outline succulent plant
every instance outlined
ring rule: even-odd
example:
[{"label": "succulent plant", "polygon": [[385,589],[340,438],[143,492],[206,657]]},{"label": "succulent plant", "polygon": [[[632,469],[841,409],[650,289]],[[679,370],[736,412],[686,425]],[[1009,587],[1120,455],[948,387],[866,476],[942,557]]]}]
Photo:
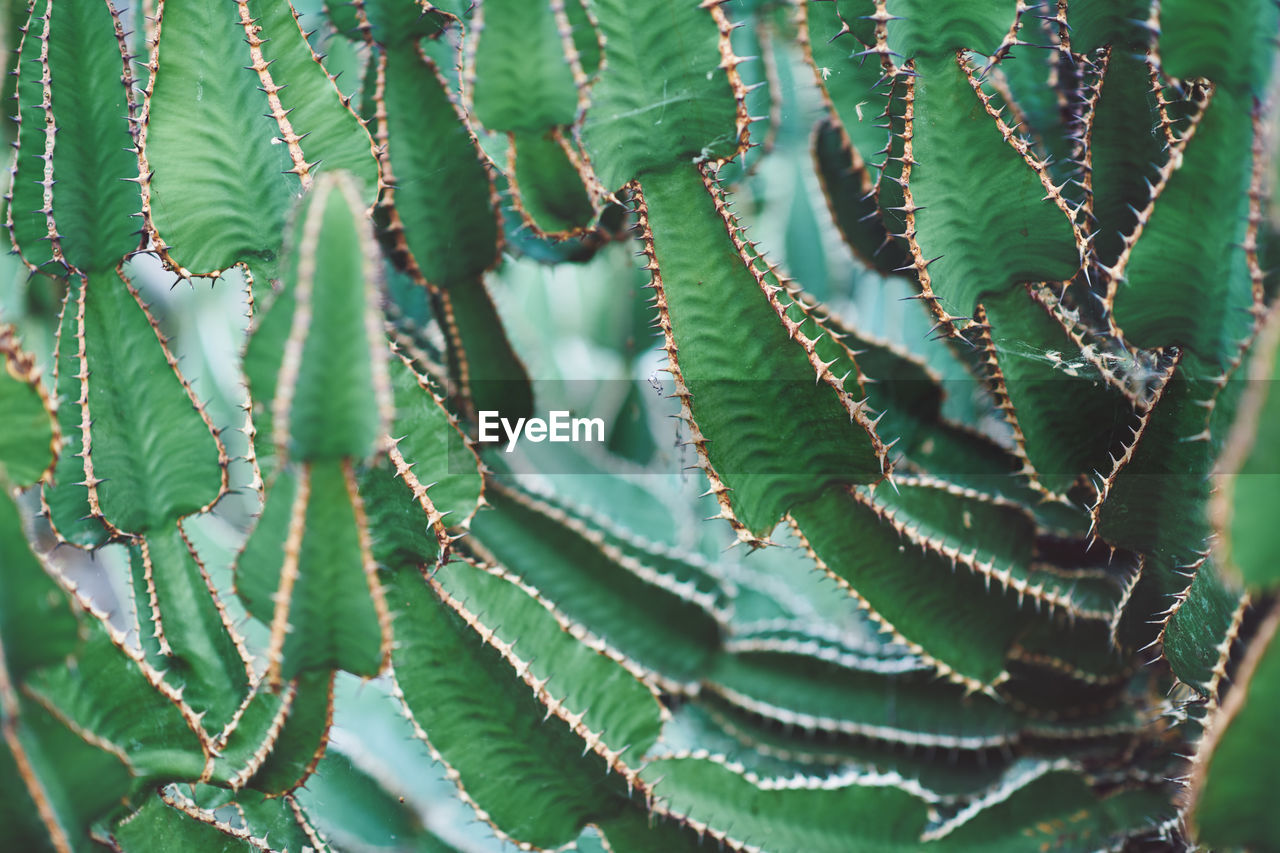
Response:
[{"label": "succulent plant", "polygon": [[[1275,239],[1277,4],[1271,0],[646,0],[352,0],[323,7],[272,0],[32,0],[9,9],[14,160],[5,216],[14,252],[0,306],[0,833],[7,849],[156,851],[541,849],[842,851],[1280,849],[1273,792],[1280,747],[1269,710],[1280,700],[1280,538],[1268,525],[1280,488]],[[607,448],[540,443],[582,414],[597,417]],[[574,390],[593,357],[613,382]]]}]

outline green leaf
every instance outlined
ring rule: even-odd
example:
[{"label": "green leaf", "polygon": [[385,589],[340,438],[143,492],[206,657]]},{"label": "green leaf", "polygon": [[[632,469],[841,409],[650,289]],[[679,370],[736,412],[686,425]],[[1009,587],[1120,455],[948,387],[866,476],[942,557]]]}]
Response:
[{"label": "green leaf", "polygon": [[36,803],[31,793],[24,784],[19,766],[14,759],[14,755],[4,738],[0,738],[0,824],[6,828],[8,842],[37,853],[57,853],[51,834],[42,822]]},{"label": "green leaf", "polygon": [[264,358],[278,357],[280,366],[271,403],[276,452],[284,458],[308,462],[367,458],[379,448],[389,424],[391,398],[384,336],[381,331],[377,281],[380,268],[371,229],[363,213],[357,186],[341,173],[320,176],[297,213],[293,239],[284,263],[284,287],[294,293],[291,301],[277,302],[274,308],[292,309],[289,334],[281,353],[264,353]]},{"label": "green leaf", "polygon": [[594,77],[598,72],[602,63],[601,39],[587,10],[588,0],[568,0],[565,4],[565,12],[569,24],[573,45],[578,54],[578,61],[588,77]]},{"label": "green leaf", "polygon": [[61,442],[57,421],[34,358],[21,347],[12,326],[0,325],[0,355],[4,369],[0,371],[0,481],[24,488],[52,474]]},{"label": "green leaf", "polygon": [[[1013,46],[988,76],[985,89],[996,96],[995,104],[1017,112],[1017,117],[1025,120],[1019,130],[1031,141],[1038,156],[1046,155],[1056,183],[1069,174],[1080,154],[1080,147],[1067,137],[1080,126],[1080,100],[1085,91],[1082,81],[1087,66],[1061,51],[1063,30],[1053,17],[1024,19],[1019,34],[1020,44]],[[1062,192],[1075,202],[1079,195],[1069,183]],[[1076,9],[1073,5],[1068,8],[1068,13]]]},{"label": "green leaf", "polygon": [[1280,542],[1273,534],[1272,512],[1280,487],[1280,443],[1275,434],[1276,424],[1280,423],[1280,394],[1275,391],[1276,378],[1275,363],[1280,354],[1280,315],[1273,311],[1254,345],[1246,375],[1249,383],[1237,410],[1238,414],[1214,470],[1215,492],[1211,498],[1210,515],[1217,537],[1214,545],[1216,562],[1240,577],[1249,589],[1268,591],[1280,584]]},{"label": "green leaf", "polygon": [[[978,340],[986,358],[988,379],[1003,416],[1012,429],[1017,453],[1025,458],[1029,468],[1022,473],[1035,488],[1062,499],[1082,477],[1107,468],[1110,462],[1108,453],[1130,439],[1135,418],[1129,400],[1103,377],[1081,353],[1081,345],[1067,332],[1045,294],[1016,288],[1003,293],[988,293],[982,298],[980,318],[987,323]],[[1079,423],[1089,423],[1089,430],[1079,430]]]},{"label": "green leaf", "polygon": [[976,750],[1008,746],[1019,739],[1021,722],[1010,707],[986,696],[966,697],[962,687],[936,680],[934,672],[900,674],[859,671],[843,664],[847,658],[827,660],[797,651],[786,653],[771,651],[743,651],[719,657],[708,675],[704,691],[719,695],[730,704],[786,726],[897,743],[907,747]]},{"label": "green leaf", "polygon": [[309,778],[325,751],[333,713],[333,673],[329,671],[311,671],[303,674],[276,693],[268,689],[265,681],[255,684],[238,709],[238,716],[220,734],[215,743],[218,753],[209,776],[211,783],[237,790],[247,787],[274,797],[291,792]]},{"label": "green leaf", "polygon": [[1225,672],[1239,628],[1239,624],[1247,599],[1239,589],[1222,576],[1215,563],[1206,561],[1195,570],[1194,579],[1186,590],[1176,594],[1170,604],[1160,636],[1164,656],[1177,677],[1208,697],[1214,698]]},{"label": "green leaf", "polygon": [[[1215,91],[1175,163],[1180,163],[1145,214],[1146,220],[1129,254],[1118,263],[1110,290],[1115,322],[1130,345],[1145,348],[1179,345],[1199,357],[1209,369],[1225,370],[1252,331],[1255,296],[1246,253],[1242,248],[1249,225],[1254,133],[1250,100],[1223,88]],[[1184,283],[1178,288],[1166,286],[1171,279]]]},{"label": "green leaf", "polygon": [[50,0],[35,0],[31,3],[26,29],[18,43],[14,68],[16,109],[11,112],[18,123],[16,143],[20,154],[14,164],[6,209],[6,223],[12,244],[30,267],[40,268],[53,261],[55,243],[49,239],[49,222],[43,211],[47,206],[45,196],[53,192],[47,181],[44,157],[48,143],[48,113],[45,104],[48,97],[43,82],[45,63],[41,61]]},{"label": "green leaf", "polygon": [[[334,672],[313,671],[301,674],[294,682],[295,693],[283,726],[269,731],[269,737],[259,744],[257,756],[264,757],[256,771],[249,777],[248,786],[273,797],[293,792],[311,778],[328,746],[334,710]],[[269,753],[263,752],[263,747],[269,747]]]},{"label": "green leaf", "polygon": [[728,760],[762,776],[810,776],[829,779],[849,770],[864,773],[894,773],[944,797],[963,797],[997,782],[1012,760],[1009,756],[990,751],[904,749],[900,743],[790,726],[778,726],[776,722],[745,711],[708,692],[678,709],[668,730],[668,743],[677,750],[686,745],[677,731],[688,730],[689,746],[724,755]]},{"label": "green leaf", "polygon": [[[990,594],[985,577],[953,569],[948,558],[932,552],[919,553],[902,545],[894,528],[883,523],[874,511],[848,493],[831,492],[816,501],[795,508],[791,514],[818,563],[850,589],[914,651],[925,656],[940,674],[973,690],[985,690],[1005,679],[1005,654],[1030,617],[1018,607],[1016,593]],[[930,583],[920,583],[921,577],[930,577]]]},{"label": "green leaf", "polygon": [[1102,61],[1105,67],[1089,122],[1090,144],[1088,148],[1091,200],[1087,206],[1095,220],[1097,233],[1091,246],[1098,263],[1108,266],[1114,265],[1125,249],[1124,236],[1134,233],[1139,221],[1131,209],[1142,210],[1150,200],[1149,180],[1154,179],[1156,169],[1168,160],[1167,143],[1161,125],[1151,66],[1141,57],[1132,55],[1117,47],[1112,49]]},{"label": "green leaf", "polygon": [[[1016,476],[1025,463],[1012,452],[978,431],[950,421],[942,415],[945,399],[956,392],[943,387],[951,382],[963,389],[972,380],[966,372],[962,381],[939,375],[934,368],[912,352],[848,326],[817,304],[806,309],[820,324],[825,336],[819,343],[825,360],[840,352],[827,342],[838,339],[845,351],[839,355],[842,364],[859,369],[865,378],[862,385],[868,404],[876,419],[876,430],[884,442],[903,454],[908,464],[957,484],[1007,498],[1034,508],[1048,526],[1066,529],[1078,523],[1082,531],[1088,519],[1059,503],[1041,504],[1042,495]],[[804,293],[796,293],[802,305],[808,301]],[[856,365],[848,352],[856,353]]]},{"label": "green leaf", "polygon": [[1211,407],[1204,404],[1214,399],[1220,387],[1211,377],[1212,371],[1190,353],[1182,357],[1134,431],[1133,437],[1105,477],[1093,514],[1098,533],[1110,544],[1153,555],[1163,566],[1188,566],[1195,562],[1208,532],[1204,509],[1213,454],[1208,425]]},{"label": "green leaf", "polygon": [[126,763],[132,775],[145,779],[198,779],[204,770],[207,757],[198,721],[191,709],[180,702],[180,693],[160,686],[160,676],[131,655],[122,645],[124,638],[110,634],[110,630],[93,618],[86,621],[86,640],[69,662],[37,670],[27,678],[23,692],[51,711],[64,724],[100,748],[107,748]]},{"label": "green leaf", "polygon": [[66,596],[45,570],[27,543],[19,510],[7,488],[0,488],[0,563],[4,568],[0,575],[0,661],[11,677],[20,681],[32,670],[59,662],[72,654],[80,641],[79,622]]},{"label": "green leaf", "polygon": [[273,276],[291,203],[302,187],[286,145],[272,144],[279,127],[269,118],[270,108],[246,46],[244,26],[230,5],[161,1],[157,7],[159,39],[152,53],[153,68],[141,137],[144,167],[151,173],[142,188],[148,227],[182,274],[204,274],[223,270],[240,261],[269,276]]},{"label": "green leaf", "polygon": [[1242,0],[1238,3],[1221,0],[1164,0],[1159,7],[1160,38],[1158,47],[1162,66],[1166,73],[1176,78],[1206,77],[1214,82],[1238,92],[1250,92],[1259,98],[1265,92],[1272,68],[1274,52],[1274,34],[1280,26],[1280,10],[1268,0]]},{"label": "green leaf", "polygon": [[481,279],[441,291],[436,296],[437,313],[448,343],[449,374],[461,399],[459,408],[465,411],[495,411],[512,421],[533,416],[533,392],[527,371],[507,337],[493,300]]},{"label": "green leaf", "polygon": [[687,165],[648,177],[644,184],[642,229],[650,261],[669,361],[686,418],[693,419],[692,438],[723,512],[743,540],[767,535],[789,508],[834,484],[874,482],[884,474],[884,450],[860,405],[812,348],[819,333],[799,329],[805,318],[792,319],[781,305],[778,286],[760,271],[734,221],[724,209],[722,192]]},{"label": "green leaf", "polygon": [[1025,464],[1012,450],[978,431],[961,424],[942,419],[935,423],[908,423],[905,428],[895,428],[899,418],[893,416],[898,413],[890,404],[880,430],[886,438],[902,436],[904,442],[912,442],[904,448],[909,460],[931,475],[943,477],[957,484],[1004,497],[1035,508],[1038,517],[1050,516],[1053,522],[1047,526],[1063,529],[1071,529],[1078,524],[1082,531],[1087,524],[1087,515],[1080,513],[1083,524],[1061,503],[1035,503],[1043,496],[1030,487],[1025,477],[1018,476]]},{"label": "green leaf", "polygon": [[574,123],[578,107],[578,90],[559,26],[549,0],[484,0],[472,22],[466,72],[470,80],[470,111],[486,129],[501,132],[537,132]]},{"label": "green leaf", "polygon": [[[397,683],[413,719],[469,797],[505,834],[538,847],[559,846],[575,839],[585,824],[605,818],[624,807],[627,787],[621,774],[605,774],[612,765],[583,738],[585,723],[570,724],[565,717],[588,709],[569,710],[548,695],[575,683],[595,695],[612,693],[632,678],[620,668],[600,657],[598,666],[615,668],[609,681],[584,682],[570,669],[546,684],[529,673],[522,651],[512,652],[508,638],[498,639],[479,627],[468,606],[484,607],[499,630],[522,611],[533,616],[539,605],[515,587],[490,609],[482,599],[462,603],[441,585],[453,577],[481,571],[456,562],[439,570],[426,584],[416,570],[398,570],[388,579],[396,618],[397,645],[393,653]],[[634,709],[591,705],[590,711],[611,716],[621,710],[656,737],[658,716],[655,700],[649,695],[643,721]],[[580,648],[568,634],[560,633],[560,646]],[[552,617],[543,611],[540,617],[554,627]]]},{"label": "green leaf", "polygon": [[918,849],[917,843],[926,826],[926,804],[918,787],[913,788],[895,774],[861,776],[849,773],[841,782],[807,786],[802,776],[789,785],[787,780],[762,780],[719,762],[703,758],[688,757],[655,760],[647,765],[642,776],[653,781],[658,813],[690,817],[720,836],[726,836],[741,844],[759,843],[767,839],[771,851],[847,851],[850,839],[857,838],[860,848],[868,851]]},{"label": "green leaf", "polygon": [[374,559],[382,566],[421,566],[445,559],[453,534],[449,530],[467,529],[480,504],[483,488],[479,459],[454,417],[436,395],[427,377],[419,375],[403,353],[393,352],[390,371],[396,412],[392,425],[394,448],[390,452],[391,465],[384,461],[358,470],[359,486],[368,517]]},{"label": "green leaf", "polygon": [[498,261],[499,235],[492,183],[476,141],[453,103],[434,63],[412,44],[387,50],[378,68],[386,117],[378,130],[386,135],[386,163],[394,193],[384,196],[384,205],[392,202],[400,223],[391,230],[394,243],[408,252],[426,282],[448,290],[478,288],[480,275]]},{"label": "green leaf", "polygon": [[1169,804],[1167,792],[1155,787],[1134,787],[1103,795],[1089,787],[1101,781],[1083,775],[1067,761],[1024,760],[1023,766],[1016,765],[1006,778],[931,828],[925,839],[937,842],[922,849],[1005,851],[1012,853],[1033,849],[1092,851],[1122,847],[1127,838],[1147,832],[1174,817],[1177,811]]},{"label": "green leaf", "polygon": [[[1126,712],[1123,691],[1135,678],[1129,647],[1121,645],[1116,635],[1117,625],[1124,616],[1118,608],[1109,621],[1043,622],[1033,626],[1019,638],[1007,661],[1013,679],[1008,683],[1005,693],[1013,703],[1034,717],[1043,717],[1068,727],[1074,721],[1097,730],[1109,727],[1111,735],[1138,728],[1132,713]],[[1107,564],[1111,556],[1108,548],[1094,547],[1094,562],[1064,573],[1064,577],[1093,578],[1104,575],[1120,578],[1126,571],[1125,588],[1129,589],[1140,582],[1141,564],[1133,556],[1117,554],[1113,565]],[[1132,595],[1126,603],[1132,607],[1135,599]]]},{"label": "green leaf", "polygon": [[233,627],[207,572],[178,523],[154,530],[130,545],[134,599],[139,612],[140,635],[151,666],[166,673],[166,681],[183,689],[186,700],[207,713],[207,724],[217,730],[230,721],[244,695],[248,693],[250,677],[248,654]]},{"label": "green leaf", "polygon": [[1110,621],[1118,611],[1121,602],[1120,571],[1113,577],[1094,577],[1072,573],[1077,566],[1056,566],[1040,552],[1036,539],[1038,531],[1032,514],[1011,502],[928,478],[895,480],[895,488],[862,489],[858,491],[883,519],[890,522],[904,540],[946,557],[1002,591],[1013,594],[1036,609],[1063,613],[1071,619]]},{"label": "green leaf", "polygon": [[438,511],[446,514],[448,526],[466,528],[475,514],[483,491],[479,461],[472,445],[462,432],[454,415],[450,413],[428,379],[417,372],[401,352],[391,359],[391,378],[395,404],[395,415],[391,430],[396,439],[396,449],[408,465],[413,467],[413,477],[428,487],[429,498]]},{"label": "green leaf", "polygon": [[1097,50],[1109,44],[1114,45],[1116,54],[1123,48],[1136,47],[1146,41],[1145,37],[1134,23],[1146,21],[1150,13],[1151,0],[1076,0],[1067,6],[1066,20],[1070,28],[1071,50],[1078,54],[1086,54]]},{"label": "green leaf", "polygon": [[527,373],[506,338],[494,305],[483,284],[483,273],[499,261],[500,235],[493,181],[473,135],[454,103],[434,63],[418,47],[407,45],[385,51],[377,68],[385,115],[378,132],[386,137],[384,175],[394,188],[383,196],[383,214],[390,217],[384,232],[398,263],[435,292],[436,312],[449,344],[450,377],[457,383],[457,396],[473,400],[476,410],[500,410],[509,417],[529,417],[533,408]]},{"label": "green leaf", "polygon": [[[597,825],[607,840],[609,853],[646,853],[659,849],[665,853],[701,853],[705,848],[705,835],[696,827],[686,822],[636,808],[631,808],[610,819],[600,821]],[[592,850],[579,838],[578,849],[586,852]]]},{"label": "green leaf", "polygon": [[985,56],[994,56],[1019,21],[1021,13],[1018,3],[1008,0],[993,2],[989,0],[962,0],[939,7],[924,0],[903,0],[893,11],[894,19],[887,22],[887,47],[901,58],[918,57],[932,59],[953,57],[958,50],[966,49]]},{"label": "green leaf", "polygon": [[901,242],[893,240],[885,229],[876,199],[872,194],[875,185],[871,169],[854,150],[844,130],[829,119],[825,119],[814,129],[813,154],[823,192],[833,219],[843,238],[861,261],[885,274],[910,264]]},{"label": "green leaf", "polygon": [[[907,170],[915,233],[908,236],[925,291],[937,296],[940,309],[955,317],[969,317],[985,292],[1006,292],[1019,281],[1059,281],[1071,279],[1081,264],[1072,222],[1060,196],[1046,187],[1047,175],[1028,161],[1027,147],[1001,120],[989,114],[973,84],[973,71],[950,53],[917,65],[918,77],[908,82],[913,113],[908,129],[913,163]],[[927,30],[955,42],[966,29],[947,31],[934,14],[928,15]],[[955,9],[970,8],[974,3],[958,3]]]},{"label": "green leaf", "polygon": [[78,315],[77,341],[84,349],[77,369],[87,391],[81,403],[87,457],[85,471],[91,509],[100,513],[113,529],[139,534],[169,526],[172,521],[210,506],[222,493],[224,482],[222,450],[200,405],[181,374],[145,304],[127,279],[110,272],[85,280],[77,290],[78,303],[72,303]]},{"label": "green leaf", "polygon": [[253,792],[241,791],[236,798],[236,806],[244,818],[246,828],[253,836],[267,839],[274,849],[302,852],[308,847],[317,853],[323,853],[331,849],[321,839],[310,818],[291,796],[267,798]]},{"label": "green leaf", "polygon": [[[117,36],[118,19],[111,4],[79,4],[44,0],[32,6],[19,67],[19,97],[23,110],[12,213],[14,242],[28,262],[38,266],[50,258],[85,273],[107,271],[140,244],[132,217],[139,208],[138,163],[133,152],[131,86],[122,41]],[[30,206],[40,193],[53,203]]]},{"label": "green leaf", "polygon": [[1275,764],[1258,758],[1275,754],[1279,746],[1274,725],[1274,709],[1280,700],[1280,647],[1276,641],[1276,630],[1280,620],[1280,610],[1274,606],[1263,622],[1235,676],[1235,681],[1222,706],[1211,718],[1193,761],[1192,802],[1188,810],[1197,841],[1218,849],[1267,849],[1280,835],[1280,826],[1272,794],[1280,781]]},{"label": "green leaf", "polygon": [[512,134],[508,155],[514,162],[509,168],[513,200],[540,231],[550,235],[574,233],[591,225],[595,219],[595,208],[584,180],[589,179],[580,154],[575,151],[561,129]]},{"label": "green leaf", "polygon": [[584,181],[592,180],[565,130],[577,120],[579,108],[579,80],[586,85],[571,34],[561,29],[570,25],[565,6],[581,7],[577,0],[553,10],[549,0],[491,0],[479,8],[472,25],[464,77],[470,81],[468,110],[486,129],[509,133],[508,170],[514,207],[542,233],[567,234],[590,225],[596,212]]},{"label": "green leaf", "polygon": [[66,442],[44,496],[54,528],[65,539],[96,548],[117,530],[139,533],[167,526],[173,521],[213,503],[224,489],[222,450],[149,313],[130,283],[109,271],[86,281],[74,275],[69,281],[61,316],[55,364],[59,428]]},{"label": "green leaf", "polygon": [[638,545],[634,539],[611,531],[563,507],[545,503],[491,482],[487,498],[494,508],[478,515],[472,529],[481,554],[490,555],[516,577],[538,590],[570,621],[584,628],[610,648],[669,682],[680,684],[696,683],[719,644],[721,631],[717,610],[727,606],[723,593],[713,576],[696,564]]},{"label": "green leaf", "polygon": [[317,826],[342,850],[389,849],[426,853],[457,853],[456,849],[438,838],[423,827],[417,814],[383,786],[382,782],[360,769],[343,753],[333,750],[328,753],[305,790],[299,793],[300,800],[307,805]]},{"label": "green leaf", "polygon": [[607,59],[591,91],[591,103],[581,137],[604,188],[614,191],[633,178],[655,171],[668,172],[676,164],[735,156],[745,138],[745,116],[738,112],[738,99],[743,95],[722,63],[720,41],[728,36],[724,14],[716,7],[678,0],[658,0],[641,6],[627,0],[599,0],[590,6],[605,42]]},{"label": "green leaf", "polygon": [[363,0],[352,3],[326,3],[325,8],[331,21],[338,32],[350,39],[369,38],[377,44],[391,47],[405,43],[415,43],[425,38],[436,38],[450,22],[450,15],[461,15],[463,8],[459,0],[429,4],[421,0]]},{"label": "green leaf", "polygon": [[511,646],[519,645],[518,657],[528,662],[528,678],[538,681],[547,680],[541,699],[557,702],[569,713],[582,716],[583,731],[596,734],[599,744],[588,738],[588,747],[617,757],[609,760],[635,765],[657,741],[663,714],[655,692],[641,682],[620,663],[592,649],[568,633],[563,622],[557,619],[526,589],[500,574],[460,566],[437,573],[437,579],[449,598],[474,613],[475,626],[494,631],[494,638]]},{"label": "green leaf", "polygon": [[[279,375],[290,336],[297,307],[296,288],[286,287],[275,293],[268,287],[260,287],[256,281],[253,286],[255,302],[241,365],[246,381],[250,405],[250,418],[254,432],[251,437],[255,456],[263,479],[267,481],[284,461],[275,453],[278,440],[274,414]],[[264,291],[261,305],[257,301],[259,288]]]},{"label": "green leaf", "polygon": [[1168,611],[1175,598],[1186,590],[1190,575],[1203,561],[1210,529],[1205,510],[1215,452],[1210,425],[1222,385],[1194,354],[1162,358],[1165,380],[1152,400],[1133,437],[1101,482],[1099,497],[1091,511],[1095,530],[1106,543],[1146,554],[1148,559],[1118,629],[1122,640],[1133,647],[1145,646],[1157,637],[1149,621],[1154,614]]},{"label": "green leaf", "polygon": [[230,823],[220,820],[213,814],[167,794],[158,794],[146,800],[136,811],[122,819],[112,828],[111,838],[123,853],[161,853],[166,850],[179,849],[196,853],[253,853],[266,847],[261,839],[253,839],[248,831],[235,828]]},{"label": "green leaf", "polygon": [[[7,690],[3,715],[3,737],[0,741],[0,777],[6,777],[0,788],[23,790],[35,809],[27,817],[35,819],[24,828],[34,836],[30,841],[30,850],[46,849],[63,853],[67,850],[90,850],[89,829],[102,815],[117,807],[134,786],[134,779],[127,765],[117,753],[90,743],[65,725],[37,702],[27,699],[10,703]],[[22,828],[5,823],[6,842],[22,842]],[[9,710],[14,708],[18,713],[11,717]]]},{"label": "green leaf", "polygon": [[267,490],[263,511],[235,563],[235,588],[251,614],[271,627],[267,677],[274,686],[308,670],[343,669],[366,676],[376,676],[384,667],[391,640],[389,617],[370,548],[369,532],[351,463],[321,462],[283,468]]},{"label": "green leaf", "polygon": [[[874,3],[824,3],[808,0],[803,5],[805,12],[803,35],[817,83],[823,92],[836,127],[840,128],[856,155],[855,163],[879,163],[889,135],[883,124],[884,94],[877,87],[885,73],[876,55],[862,55],[875,40],[874,25],[869,26],[862,16],[874,14]],[[864,195],[872,188],[868,186],[860,195]],[[851,204],[857,198],[845,200]]]},{"label": "green leaf", "polygon": [[1046,844],[1052,849],[1083,851],[1106,849],[1147,827],[1148,815],[1162,807],[1162,796],[1151,791],[1125,791],[1102,800],[1066,762],[1025,761],[989,790],[948,810],[946,818],[936,818],[938,796],[892,773],[846,773],[832,779],[762,778],[716,761],[691,756],[654,761],[645,769],[644,777],[654,779],[659,812],[690,816],[717,838],[739,844],[767,838],[771,851],[845,851],[851,838],[858,838],[859,850],[975,850],[1022,851]]},{"label": "green leaf", "polygon": [[369,133],[351,109],[307,42],[292,3],[248,0],[245,5],[255,24],[257,37],[261,40],[262,59],[270,66],[267,72],[275,85],[283,87],[276,93],[307,162],[318,164],[321,174],[344,170],[359,181],[359,196],[367,207],[376,199],[379,176],[377,159]]},{"label": "green leaf", "polygon": [[420,490],[421,482],[416,487],[389,465],[381,463],[358,470],[359,491],[365,506],[372,546],[371,553],[378,565],[415,567],[430,566],[447,559],[444,545],[450,537],[433,504],[429,512],[423,502],[430,502],[430,496]]}]

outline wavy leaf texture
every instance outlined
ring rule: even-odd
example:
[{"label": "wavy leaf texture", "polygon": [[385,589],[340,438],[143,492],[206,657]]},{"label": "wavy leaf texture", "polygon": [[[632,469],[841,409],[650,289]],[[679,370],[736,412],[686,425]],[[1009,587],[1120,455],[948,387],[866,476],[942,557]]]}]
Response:
[{"label": "wavy leaf texture", "polygon": [[20,133],[15,158],[9,215],[12,243],[30,265],[38,267],[51,262],[89,274],[112,269],[139,244],[134,216],[141,202],[131,120],[135,119],[131,75],[120,22],[111,4],[44,2],[32,5],[19,62]]},{"label": "wavy leaf texture", "polygon": [[[725,851],[1271,849],[1275,825],[1276,409],[1276,4],[1270,1],[656,0],[358,0],[323,3],[29,0],[0,15],[13,63],[7,225],[16,255],[0,273],[0,820],[6,848],[43,851],[609,850],[618,853]],[[562,417],[591,428],[561,442]]]}]

